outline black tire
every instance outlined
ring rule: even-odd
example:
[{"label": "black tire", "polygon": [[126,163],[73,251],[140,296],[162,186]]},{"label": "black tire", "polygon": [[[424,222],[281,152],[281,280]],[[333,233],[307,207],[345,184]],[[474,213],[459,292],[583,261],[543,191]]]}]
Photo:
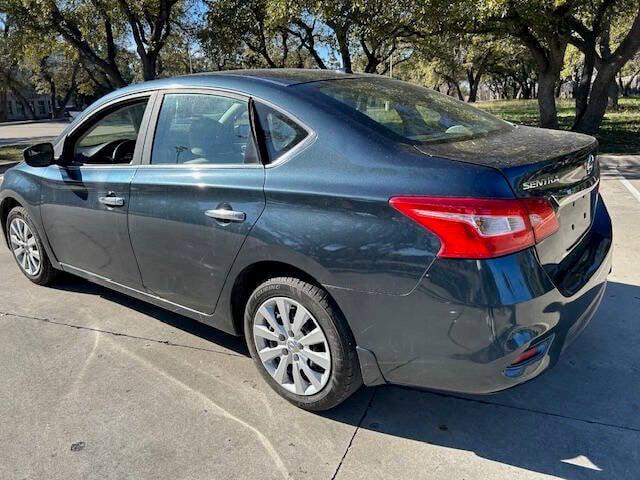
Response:
[{"label": "black tire", "polygon": [[11,248],[12,254],[21,272],[30,280],[34,283],[40,285],[48,285],[54,280],[58,272],[51,264],[37,230],[26,209],[22,207],[15,207],[9,212],[6,223],[6,238],[11,246],[10,235],[10,225],[14,219],[19,218],[23,220],[28,226],[35,240],[40,256],[40,267],[35,275],[28,273],[21,264]]},{"label": "black tire", "polygon": [[[362,385],[362,380],[353,336],[341,313],[331,300],[327,292],[316,286],[293,277],[277,277],[266,281],[257,287],[250,297],[245,308],[244,323],[246,341],[252,357],[259,371],[268,384],[279,394],[293,404],[303,409],[311,411],[321,411],[333,408],[344,401]],[[254,318],[258,309],[264,302],[273,297],[288,297],[298,302],[312,314],[325,335],[331,355],[331,367],[329,379],[326,384],[318,393],[309,396],[295,394],[282,387],[265,368],[258,355],[253,333]]]}]

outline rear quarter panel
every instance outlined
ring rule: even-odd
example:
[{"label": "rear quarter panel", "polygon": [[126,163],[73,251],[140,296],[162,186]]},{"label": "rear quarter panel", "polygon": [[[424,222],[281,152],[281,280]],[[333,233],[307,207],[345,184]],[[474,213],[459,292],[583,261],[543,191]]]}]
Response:
[{"label": "rear quarter panel", "polygon": [[265,182],[266,209],[253,229],[240,258],[247,262],[250,257],[263,257],[292,264],[312,275],[325,286],[396,295],[406,295],[414,289],[440,249],[439,239],[389,206],[389,198],[395,195],[445,195],[511,197],[512,193],[503,176],[494,169],[426,156],[416,151],[413,147],[394,144],[361,127],[351,124],[338,113],[316,112],[313,116],[303,120],[316,132],[315,142],[292,158],[267,168]]}]

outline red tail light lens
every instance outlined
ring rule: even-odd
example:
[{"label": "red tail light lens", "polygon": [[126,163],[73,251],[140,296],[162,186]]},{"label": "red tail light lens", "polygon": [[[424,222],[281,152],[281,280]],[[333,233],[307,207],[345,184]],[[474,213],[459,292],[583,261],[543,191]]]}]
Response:
[{"label": "red tail light lens", "polygon": [[438,236],[443,244],[438,256],[448,258],[458,258],[477,259],[497,257],[525,249],[533,245],[555,232],[560,227],[552,205],[546,199],[540,198],[518,199],[493,199],[458,197],[394,197],[389,200],[391,206]]},{"label": "red tail light lens", "polygon": [[552,205],[546,198],[527,198],[518,200],[524,205],[529,215],[529,219],[531,223],[535,237],[536,243],[541,241],[556,232],[559,228],[559,222]]}]

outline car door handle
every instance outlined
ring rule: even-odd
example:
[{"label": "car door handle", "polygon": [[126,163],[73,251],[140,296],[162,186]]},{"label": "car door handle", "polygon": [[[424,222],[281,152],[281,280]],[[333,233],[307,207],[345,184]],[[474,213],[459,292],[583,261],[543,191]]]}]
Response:
[{"label": "car door handle", "polygon": [[99,197],[99,202],[104,205],[111,207],[119,207],[123,206],[125,202],[124,198],[120,197],[112,196],[106,196],[104,197]]},{"label": "car door handle", "polygon": [[244,222],[246,218],[246,214],[244,212],[231,210],[229,209],[219,208],[205,211],[205,215],[211,218],[222,221],[239,222]]}]

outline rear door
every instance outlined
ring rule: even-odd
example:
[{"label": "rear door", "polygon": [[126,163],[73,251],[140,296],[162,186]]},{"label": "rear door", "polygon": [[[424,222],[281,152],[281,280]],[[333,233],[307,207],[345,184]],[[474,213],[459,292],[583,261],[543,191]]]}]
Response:
[{"label": "rear door", "polygon": [[145,146],[145,157],[132,182],[129,212],[129,232],[145,288],[150,292],[164,299],[199,312],[209,314],[213,312],[228,272],[247,235],[264,209],[264,168],[259,161],[250,124],[248,99],[240,96],[206,90],[177,90],[164,92],[156,107]]},{"label": "rear door", "polygon": [[44,171],[42,187],[42,217],[47,235],[57,258],[68,270],[79,270],[104,277],[126,286],[142,288],[140,276],[132,250],[127,228],[127,218],[130,184],[140,159],[146,123],[151,111],[151,94],[146,93],[117,100],[103,107],[80,124],[67,138],[64,149],[65,165],[52,165]]}]

